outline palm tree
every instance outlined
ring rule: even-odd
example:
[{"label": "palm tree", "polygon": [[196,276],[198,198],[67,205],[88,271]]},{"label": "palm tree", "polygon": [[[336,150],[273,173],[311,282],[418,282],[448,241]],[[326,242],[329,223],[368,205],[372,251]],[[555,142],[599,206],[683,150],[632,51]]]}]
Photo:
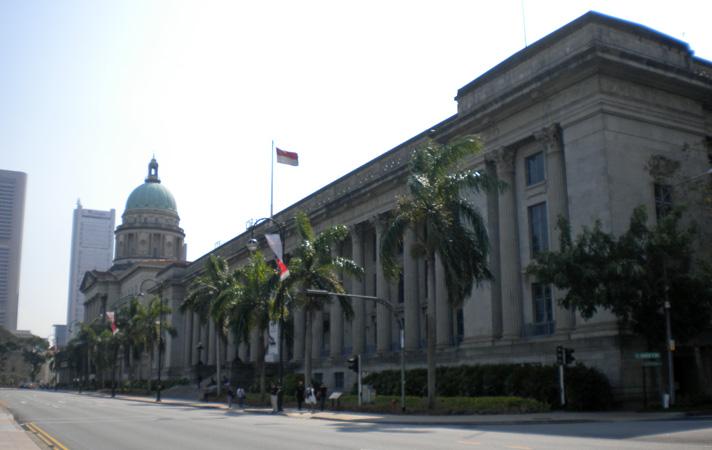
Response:
[{"label": "palm tree", "polygon": [[[225,337],[229,327],[230,311],[233,306],[237,288],[234,274],[230,271],[228,263],[224,258],[211,254],[205,264],[205,272],[199,276],[191,283],[188,294],[180,308],[181,312],[191,311],[197,313],[201,322],[205,325],[210,317],[218,330],[217,375],[220,381],[220,370],[221,362],[219,343],[225,344]],[[219,396],[221,383],[218,383],[217,387]]]},{"label": "palm tree", "polygon": [[160,296],[154,296],[145,307],[138,309],[135,319],[137,323],[136,325],[139,330],[138,336],[142,343],[144,351],[148,353],[149,359],[149,374],[147,384],[149,393],[151,389],[151,379],[150,372],[154,362],[154,357],[157,346],[165,348],[165,342],[163,337],[160,332],[161,329],[173,336],[177,334],[175,328],[168,322],[167,317],[171,312],[171,308],[163,303]]},{"label": "palm tree", "polygon": [[[290,276],[285,281],[288,287],[295,289],[296,293],[296,306],[301,307],[305,313],[305,326],[306,330],[304,363],[305,371],[305,382],[310,384],[312,375],[311,358],[312,344],[311,329],[314,313],[322,310],[326,304],[332,300],[330,296],[308,294],[307,290],[313,289],[345,294],[344,288],[338,273],[362,277],[363,269],[352,260],[338,256],[334,256],[333,250],[348,237],[348,228],[342,225],[332,226],[316,235],[306,214],[300,211],[295,218],[297,231],[300,240],[289,263]],[[337,297],[347,319],[352,319],[353,311],[349,302],[346,297]]]},{"label": "palm tree", "polygon": [[230,310],[230,325],[234,333],[243,340],[247,340],[251,330],[256,330],[258,337],[258,351],[257,360],[258,370],[260,374],[260,394],[263,399],[266,391],[265,368],[265,352],[266,346],[264,340],[265,333],[269,326],[270,320],[275,320],[281,317],[282,311],[276,311],[277,305],[275,301],[276,295],[279,291],[280,282],[278,272],[266,262],[261,252],[255,252],[251,257],[248,264],[237,269],[234,274],[236,286],[234,301]]},{"label": "palm tree", "polygon": [[435,344],[436,302],[445,299],[436,299],[434,294],[435,260],[436,253],[443,265],[449,303],[454,307],[460,306],[471,292],[474,283],[491,278],[487,265],[489,243],[486,228],[480,212],[461,195],[467,192],[478,192],[499,186],[498,182],[485,174],[469,169],[462,169],[462,159],[478,154],[481,150],[481,142],[476,138],[469,136],[447,144],[441,144],[431,141],[413,152],[407,184],[407,195],[399,198],[397,206],[381,239],[380,249],[384,273],[392,279],[400,270],[396,257],[397,249],[402,245],[404,232],[409,229],[415,234],[413,246],[407,250],[413,257],[426,259],[428,270],[428,284],[431,288],[428,296],[427,319],[427,365],[428,407],[433,408],[435,404]]}]

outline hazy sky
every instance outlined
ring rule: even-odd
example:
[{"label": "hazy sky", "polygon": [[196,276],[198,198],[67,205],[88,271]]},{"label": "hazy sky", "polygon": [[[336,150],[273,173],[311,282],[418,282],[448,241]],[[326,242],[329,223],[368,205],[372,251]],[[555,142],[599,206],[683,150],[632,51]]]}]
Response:
[{"label": "hazy sky", "polygon": [[156,154],[161,181],[174,194],[188,245],[188,260],[193,260],[245,230],[247,220],[269,215],[270,142],[300,155],[300,167],[276,166],[275,213],[456,112],[455,91],[523,47],[522,3],[529,45],[591,9],[636,22],[688,42],[697,56],[712,60],[712,3],[708,1],[536,1],[532,0],[464,1],[219,1],[1,0],[0,5],[0,168],[28,173],[18,327],[46,337],[52,333],[51,324],[66,322],[72,215],[78,197],[87,209],[116,209],[118,226],[129,193],[144,181],[151,156]]}]

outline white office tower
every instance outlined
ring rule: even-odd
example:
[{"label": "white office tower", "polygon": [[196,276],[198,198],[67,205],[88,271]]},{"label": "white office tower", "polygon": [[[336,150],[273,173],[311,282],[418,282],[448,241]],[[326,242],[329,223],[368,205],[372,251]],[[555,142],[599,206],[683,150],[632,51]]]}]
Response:
[{"label": "white office tower", "polygon": [[27,175],[22,172],[0,170],[0,326],[11,331],[16,331],[17,325],[21,254],[24,214],[25,195]]},{"label": "white office tower", "polygon": [[112,265],[113,255],[115,216],[115,210],[105,211],[84,209],[79,201],[74,212],[69,283],[67,322],[69,337],[74,336],[79,329],[77,323],[83,321],[84,315],[84,296],[79,289],[85,273],[91,270],[107,270]]}]

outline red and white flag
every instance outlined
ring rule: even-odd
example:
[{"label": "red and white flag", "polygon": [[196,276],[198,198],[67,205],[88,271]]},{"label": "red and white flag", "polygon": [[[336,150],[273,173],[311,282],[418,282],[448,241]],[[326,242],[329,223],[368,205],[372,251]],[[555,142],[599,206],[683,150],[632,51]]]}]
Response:
[{"label": "red and white flag", "polygon": [[265,237],[268,244],[271,249],[275,255],[277,264],[280,274],[280,280],[283,281],[290,275],[289,271],[287,267],[283,261],[282,248],[282,244],[281,239],[279,234],[266,234]]},{"label": "red and white flag", "polygon": [[107,311],[109,312],[106,312],[107,319],[109,320],[112,332],[112,334],[117,334],[118,330],[115,319],[115,312],[111,311]]},{"label": "red and white flag", "polygon": [[298,159],[298,153],[286,151],[276,147],[277,161],[279,163],[295,166],[299,166]]}]

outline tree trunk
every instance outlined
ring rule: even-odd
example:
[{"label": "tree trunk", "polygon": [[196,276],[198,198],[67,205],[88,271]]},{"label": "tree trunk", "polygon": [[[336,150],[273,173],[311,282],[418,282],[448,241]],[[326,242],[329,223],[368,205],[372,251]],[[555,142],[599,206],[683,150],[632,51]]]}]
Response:
[{"label": "tree trunk", "polygon": [[436,349],[436,317],[435,258],[431,255],[428,259],[428,274],[427,272],[428,281],[427,316],[426,314],[427,360],[427,390],[428,396],[427,400],[428,408],[431,410],[435,408],[436,396],[436,365],[435,361]]},{"label": "tree trunk", "polygon": [[308,386],[312,385],[312,367],[311,363],[312,345],[312,335],[311,331],[312,325],[312,312],[313,311],[309,310],[305,312],[305,335],[304,340],[305,344],[304,349],[304,369],[305,385]]}]

